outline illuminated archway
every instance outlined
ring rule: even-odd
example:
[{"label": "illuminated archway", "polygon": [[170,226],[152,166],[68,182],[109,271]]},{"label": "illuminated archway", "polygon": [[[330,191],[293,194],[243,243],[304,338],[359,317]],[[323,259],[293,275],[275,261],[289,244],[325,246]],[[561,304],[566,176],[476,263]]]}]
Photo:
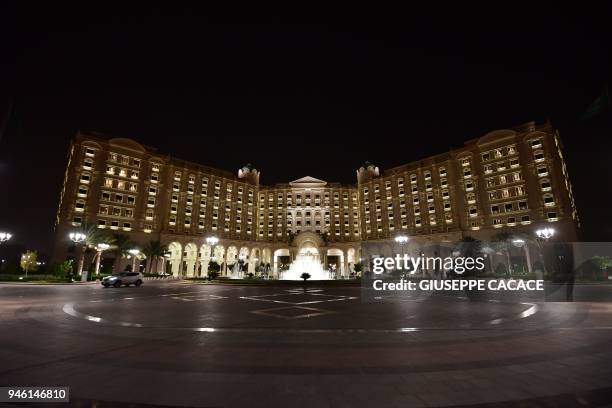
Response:
[{"label": "illuminated archway", "polygon": [[208,271],[208,265],[211,258],[211,249],[210,245],[206,244],[202,244],[200,248],[200,270],[198,275],[201,276],[206,276]]},{"label": "illuminated archway", "polygon": [[331,248],[327,250],[327,262],[326,269],[331,271],[332,276],[336,278],[340,277],[340,276],[344,275],[344,261],[345,263],[344,253],[341,249],[337,248]]},{"label": "illuminated archway", "polygon": [[190,243],[185,246],[185,251],[183,261],[183,271],[182,271],[185,276],[191,277],[195,276],[195,269],[198,252],[196,244]]},{"label": "illuminated archway", "polygon": [[168,247],[168,251],[170,252],[170,256],[169,260],[170,264],[170,270],[173,276],[179,276],[180,267],[182,256],[182,245],[178,242],[171,242]]}]

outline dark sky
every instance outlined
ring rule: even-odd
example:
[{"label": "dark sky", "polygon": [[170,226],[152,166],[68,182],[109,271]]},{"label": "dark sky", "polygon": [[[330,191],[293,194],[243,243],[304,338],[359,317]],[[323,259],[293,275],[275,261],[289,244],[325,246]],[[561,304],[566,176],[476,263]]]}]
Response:
[{"label": "dark sky", "polygon": [[550,119],[562,134],[586,240],[612,239],[610,153],[611,112],[585,122],[579,118],[611,78],[610,11],[590,5],[588,9],[548,7],[539,10],[517,6],[487,10],[447,9],[388,11],[377,16],[300,18],[273,16],[231,17],[205,14],[204,10],[57,9],[55,4],[49,9],[4,5],[0,13],[0,119],[13,99],[15,110],[0,142],[0,228],[15,233],[15,242],[47,252],[64,169],[68,141],[79,128],[130,137],[178,157],[230,170],[252,161],[262,172],[262,183],[285,182],[308,174],[330,181],[355,182],[355,169],[365,160],[374,161],[383,169],[435,154],[496,129]]}]

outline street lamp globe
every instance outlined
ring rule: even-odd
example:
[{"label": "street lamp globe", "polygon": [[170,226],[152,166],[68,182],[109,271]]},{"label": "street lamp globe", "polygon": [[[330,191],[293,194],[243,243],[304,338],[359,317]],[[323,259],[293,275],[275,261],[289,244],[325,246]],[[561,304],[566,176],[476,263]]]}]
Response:
[{"label": "street lamp globe", "polygon": [[547,240],[551,238],[555,234],[555,230],[552,228],[549,227],[545,228],[539,229],[535,231],[537,237],[541,239]]},{"label": "street lamp globe", "polygon": [[100,251],[104,251],[109,249],[110,247],[110,245],[106,243],[100,243],[97,245],[97,249]]},{"label": "street lamp globe", "polygon": [[140,251],[139,249],[131,249],[127,251],[131,254],[131,255],[135,257],[139,255]]},{"label": "street lamp globe", "polygon": [[3,243],[11,239],[12,235],[9,233],[4,232],[0,232],[0,243]]},{"label": "street lamp globe", "polygon": [[86,237],[85,234],[77,232],[75,234],[74,232],[69,234],[69,238],[74,242],[76,243],[80,243],[84,241]]},{"label": "street lamp globe", "polygon": [[404,235],[399,235],[395,237],[395,242],[402,244],[407,243],[409,239],[408,236]]},{"label": "street lamp globe", "polygon": [[206,240],[207,244],[208,244],[213,246],[217,244],[219,240],[217,237],[211,236],[212,237],[207,237]]}]

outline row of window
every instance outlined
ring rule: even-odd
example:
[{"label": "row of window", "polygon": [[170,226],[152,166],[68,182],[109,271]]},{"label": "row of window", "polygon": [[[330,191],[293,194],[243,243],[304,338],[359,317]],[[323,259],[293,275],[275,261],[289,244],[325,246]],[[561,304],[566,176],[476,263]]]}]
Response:
[{"label": "row of window", "polygon": [[486,184],[487,188],[490,188],[501,185],[513,183],[517,182],[522,181],[522,177],[521,172],[513,172],[515,173],[508,174],[492,177],[486,179]]},{"label": "row of window", "polygon": [[108,159],[111,162],[130,166],[139,167],[141,166],[141,160],[133,157],[126,156],[111,152]]},{"label": "row of window", "polygon": [[494,172],[499,172],[504,171],[510,168],[510,169],[520,167],[519,160],[518,158],[514,158],[507,161],[503,161],[493,164],[485,164],[483,167],[484,174],[490,174]]},{"label": "row of window", "polygon": [[115,175],[121,177],[135,179],[139,179],[139,171],[107,165],[106,174],[111,175]]},{"label": "row of window", "polygon": [[133,218],[134,216],[134,210],[130,208],[111,206],[104,205],[100,205],[99,212],[100,215],[107,215],[116,217]]},{"label": "row of window", "polygon": [[138,184],[136,183],[132,183],[121,180],[113,179],[109,178],[105,178],[104,187],[109,188],[111,188],[119,190],[124,190],[132,192],[138,192]]},{"label": "row of window", "polygon": [[495,204],[490,206],[491,214],[497,214],[501,212],[506,212],[523,211],[528,210],[528,205],[526,200],[519,200],[521,201],[503,203],[499,204]]}]

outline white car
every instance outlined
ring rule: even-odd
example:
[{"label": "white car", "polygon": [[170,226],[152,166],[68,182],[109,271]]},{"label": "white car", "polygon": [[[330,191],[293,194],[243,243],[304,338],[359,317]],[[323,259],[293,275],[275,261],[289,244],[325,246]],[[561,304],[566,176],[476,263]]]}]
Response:
[{"label": "white car", "polygon": [[120,272],[104,278],[100,283],[105,287],[113,286],[117,288],[123,285],[128,286],[132,284],[138,287],[143,283],[143,277],[142,273],[136,272],[129,272]]}]

